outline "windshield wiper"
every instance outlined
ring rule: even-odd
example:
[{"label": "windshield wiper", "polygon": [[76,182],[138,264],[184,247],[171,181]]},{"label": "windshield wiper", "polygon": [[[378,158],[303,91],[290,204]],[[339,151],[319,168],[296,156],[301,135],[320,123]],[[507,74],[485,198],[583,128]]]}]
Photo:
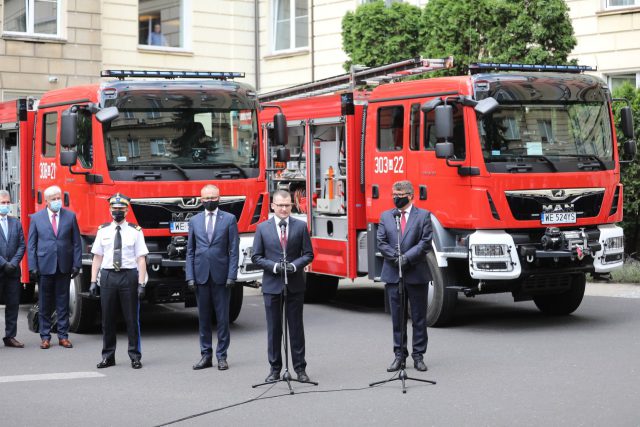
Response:
[{"label": "windshield wiper", "polygon": [[138,162],[131,165],[133,165],[155,166],[158,167],[168,166],[173,168],[180,172],[181,174],[185,179],[186,180],[190,180],[190,178],[185,170],[179,165],[175,163],[171,162]]},{"label": "windshield wiper", "polygon": [[239,175],[243,178],[247,178],[247,175],[245,171],[237,165],[233,163],[216,163],[212,164],[206,164],[206,168],[211,168],[222,169],[224,168],[235,169],[232,171],[219,172],[215,175],[218,176]]},{"label": "windshield wiper", "polygon": [[545,161],[551,168],[554,172],[558,172],[558,169],[556,163],[549,158],[548,156],[542,155],[533,155],[529,156],[519,156],[522,157],[536,159],[541,159]]},{"label": "windshield wiper", "polygon": [[604,170],[608,169],[605,163],[599,156],[591,154],[579,154],[577,155],[563,155],[563,157],[579,158],[577,159],[583,158],[596,161],[593,163],[578,163],[577,166],[580,169],[587,169],[592,170],[596,168]]}]

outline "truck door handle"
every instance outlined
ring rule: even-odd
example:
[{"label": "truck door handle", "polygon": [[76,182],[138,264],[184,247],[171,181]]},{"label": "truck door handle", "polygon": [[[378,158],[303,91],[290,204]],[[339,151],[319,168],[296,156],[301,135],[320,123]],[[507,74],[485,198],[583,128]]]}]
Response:
[{"label": "truck door handle", "polygon": [[378,185],[372,185],[372,198],[374,199],[378,199],[379,197],[379,190]]},{"label": "truck door handle", "polygon": [[419,188],[419,199],[422,200],[426,200],[427,198],[427,187],[424,185],[420,185]]}]

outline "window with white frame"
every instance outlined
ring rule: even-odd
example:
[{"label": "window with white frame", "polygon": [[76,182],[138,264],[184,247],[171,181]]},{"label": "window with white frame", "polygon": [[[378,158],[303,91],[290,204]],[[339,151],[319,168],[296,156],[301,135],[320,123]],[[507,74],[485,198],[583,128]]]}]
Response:
[{"label": "window with white frame", "polygon": [[613,9],[623,7],[640,6],[640,0],[606,0],[605,5],[606,9]]},{"label": "window with white frame", "polygon": [[141,157],[140,156],[140,147],[138,139],[128,139],[127,143],[128,145],[129,158]]},{"label": "window with white frame", "polygon": [[607,78],[608,84],[611,90],[614,90],[625,83],[628,83],[637,88],[640,87],[640,72],[636,73],[632,73],[609,75]]},{"label": "window with white frame", "polygon": [[51,38],[61,38],[61,0],[5,0],[3,8],[4,15],[3,20],[3,34],[7,35],[28,36]]},{"label": "window with white frame", "polygon": [[163,49],[180,48],[188,48],[188,32],[190,27],[187,10],[190,10],[190,0],[138,0],[139,10],[138,25],[139,39],[138,43],[143,46]]},{"label": "window with white frame", "polygon": [[272,43],[273,51],[280,51],[298,49],[307,47],[309,43],[309,9],[308,0],[274,0],[273,21],[273,41]]},{"label": "window with white frame", "polygon": [[154,156],[164,156],[166,153],[166,140],[164,139],[150,139],[150,147],[151,155]]}]

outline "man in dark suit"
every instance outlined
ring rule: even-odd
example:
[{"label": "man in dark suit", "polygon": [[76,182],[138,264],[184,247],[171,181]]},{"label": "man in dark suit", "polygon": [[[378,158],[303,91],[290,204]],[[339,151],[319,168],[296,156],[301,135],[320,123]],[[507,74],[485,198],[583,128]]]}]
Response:
[{"label": "man in dark suit", "polygon": [[[407,298],[410,303],[412,319],[413,338],[412,338],[414,366],[418,371],[426,371],[427,367],[424,360],[428,339],[426,325],[426,313],[429,281],[432,280],[428,266],[426,256],[431,247],[432,232],[430,216],[430,212],[413,206],[414,190],[410,181],[399,181],[394,183],[392,189],[395,208],[382,213],[377,233],[377,245],[384,258],[381,281],[385,282],[392,316],[394,348],[395,359],[386,371],[392,372],[398,371],[408,355],[406,332],[403,338],[404,345],[401,349],[401,333],[404,321],[406,326],[406,315],[402,312],[399,290],[399,264],[401,265],[404,287],[405,311]],[[398,236],[396,220],[400,223],[400,236]],[[397,248],[398,238],[400,241],[400,257]]]},{"label": "man in dark suit", "polygon": [[[258,225],[254,239],[252,261],[264,270],[263,275],[262,288],[266,314],[268,334],[268,358],[271,369],[265,381],[270,382],[279,380],[282,367],[281,345],[282,337],[283,274],[287,274],[288,283],[286,297],[286,318],[289,326],[292,362],[299,381],[305,382],[310,380],[306,373],[305,344],[303,321],[303,309],[305,285],[303,268],[313,260],[313,251],[306,223],[290,217],[292,204],[290,193],[278,189],[273,195],[272,209],[276,212],[274,217]],[[286,259],[283,260],[283,247],[286,251]]]},{"label": "man in dark suit", "polygon": [[17,319],[19,310],[20,290],[20,264],[25,252],[25,242],[21,223],[16,218],[8,216],[10,209],[10,193],[5,190],[0,190],[0,295],[4,295],[5,305],[5,336],[3,340],[5,347],[23,348],[25,346],[15,338],[17,333]]},{"label": "man in dark suit", "polygon": [[186,259],[186,277],[188,289],[196,294],[198,306],[201,360],[193,366],[194,371],[212,367],[212,310],[215,311],[217,326],[217,337],[218,341],[216,351],[218,370],[228,370],[227,353],[230,341],[229,320],[229,309],[231,289],[235,284],[237,277],[239,253],[239,238],[237,221],[234,215],[218,209],[220,194],[218,187],[206,184],[201,191],[201,200],[206,210],[190,218]]},{"label": "man in dark suit", "polygon": [[75,214],[71,211],[62,208],[61,189],[57,186],[50,186],[44,192],[46,207],[32,215],[28,238],[28,264],[31,277],[35,280],[39,280],[39,316],[41,343],[41,349],[50,349],[51,332],[51,323],[50,319],[54,306],[57,312],[57,332],[60,346],[67,348],[74,347],[68,338],[69,320],[69,301],[70,281],[80,272],[82,251],[80,233]]}]

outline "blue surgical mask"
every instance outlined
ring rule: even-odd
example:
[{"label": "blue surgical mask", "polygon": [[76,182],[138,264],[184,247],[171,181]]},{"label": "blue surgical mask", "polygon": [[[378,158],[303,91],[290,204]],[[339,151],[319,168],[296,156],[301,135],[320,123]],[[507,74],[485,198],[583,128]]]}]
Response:
[{"label": "blue surgical mask", "polygon": [[60,200],[55,200],[50,203],[50,210],[54,212],[58,212],[61,209],[62,205],[62,201]]},{"label": "blue surgical mask", "polygon": [[6,205],[2,204],[4,205],[0,205],[0,215],[7,215],[10,211],[10,205]]}]

